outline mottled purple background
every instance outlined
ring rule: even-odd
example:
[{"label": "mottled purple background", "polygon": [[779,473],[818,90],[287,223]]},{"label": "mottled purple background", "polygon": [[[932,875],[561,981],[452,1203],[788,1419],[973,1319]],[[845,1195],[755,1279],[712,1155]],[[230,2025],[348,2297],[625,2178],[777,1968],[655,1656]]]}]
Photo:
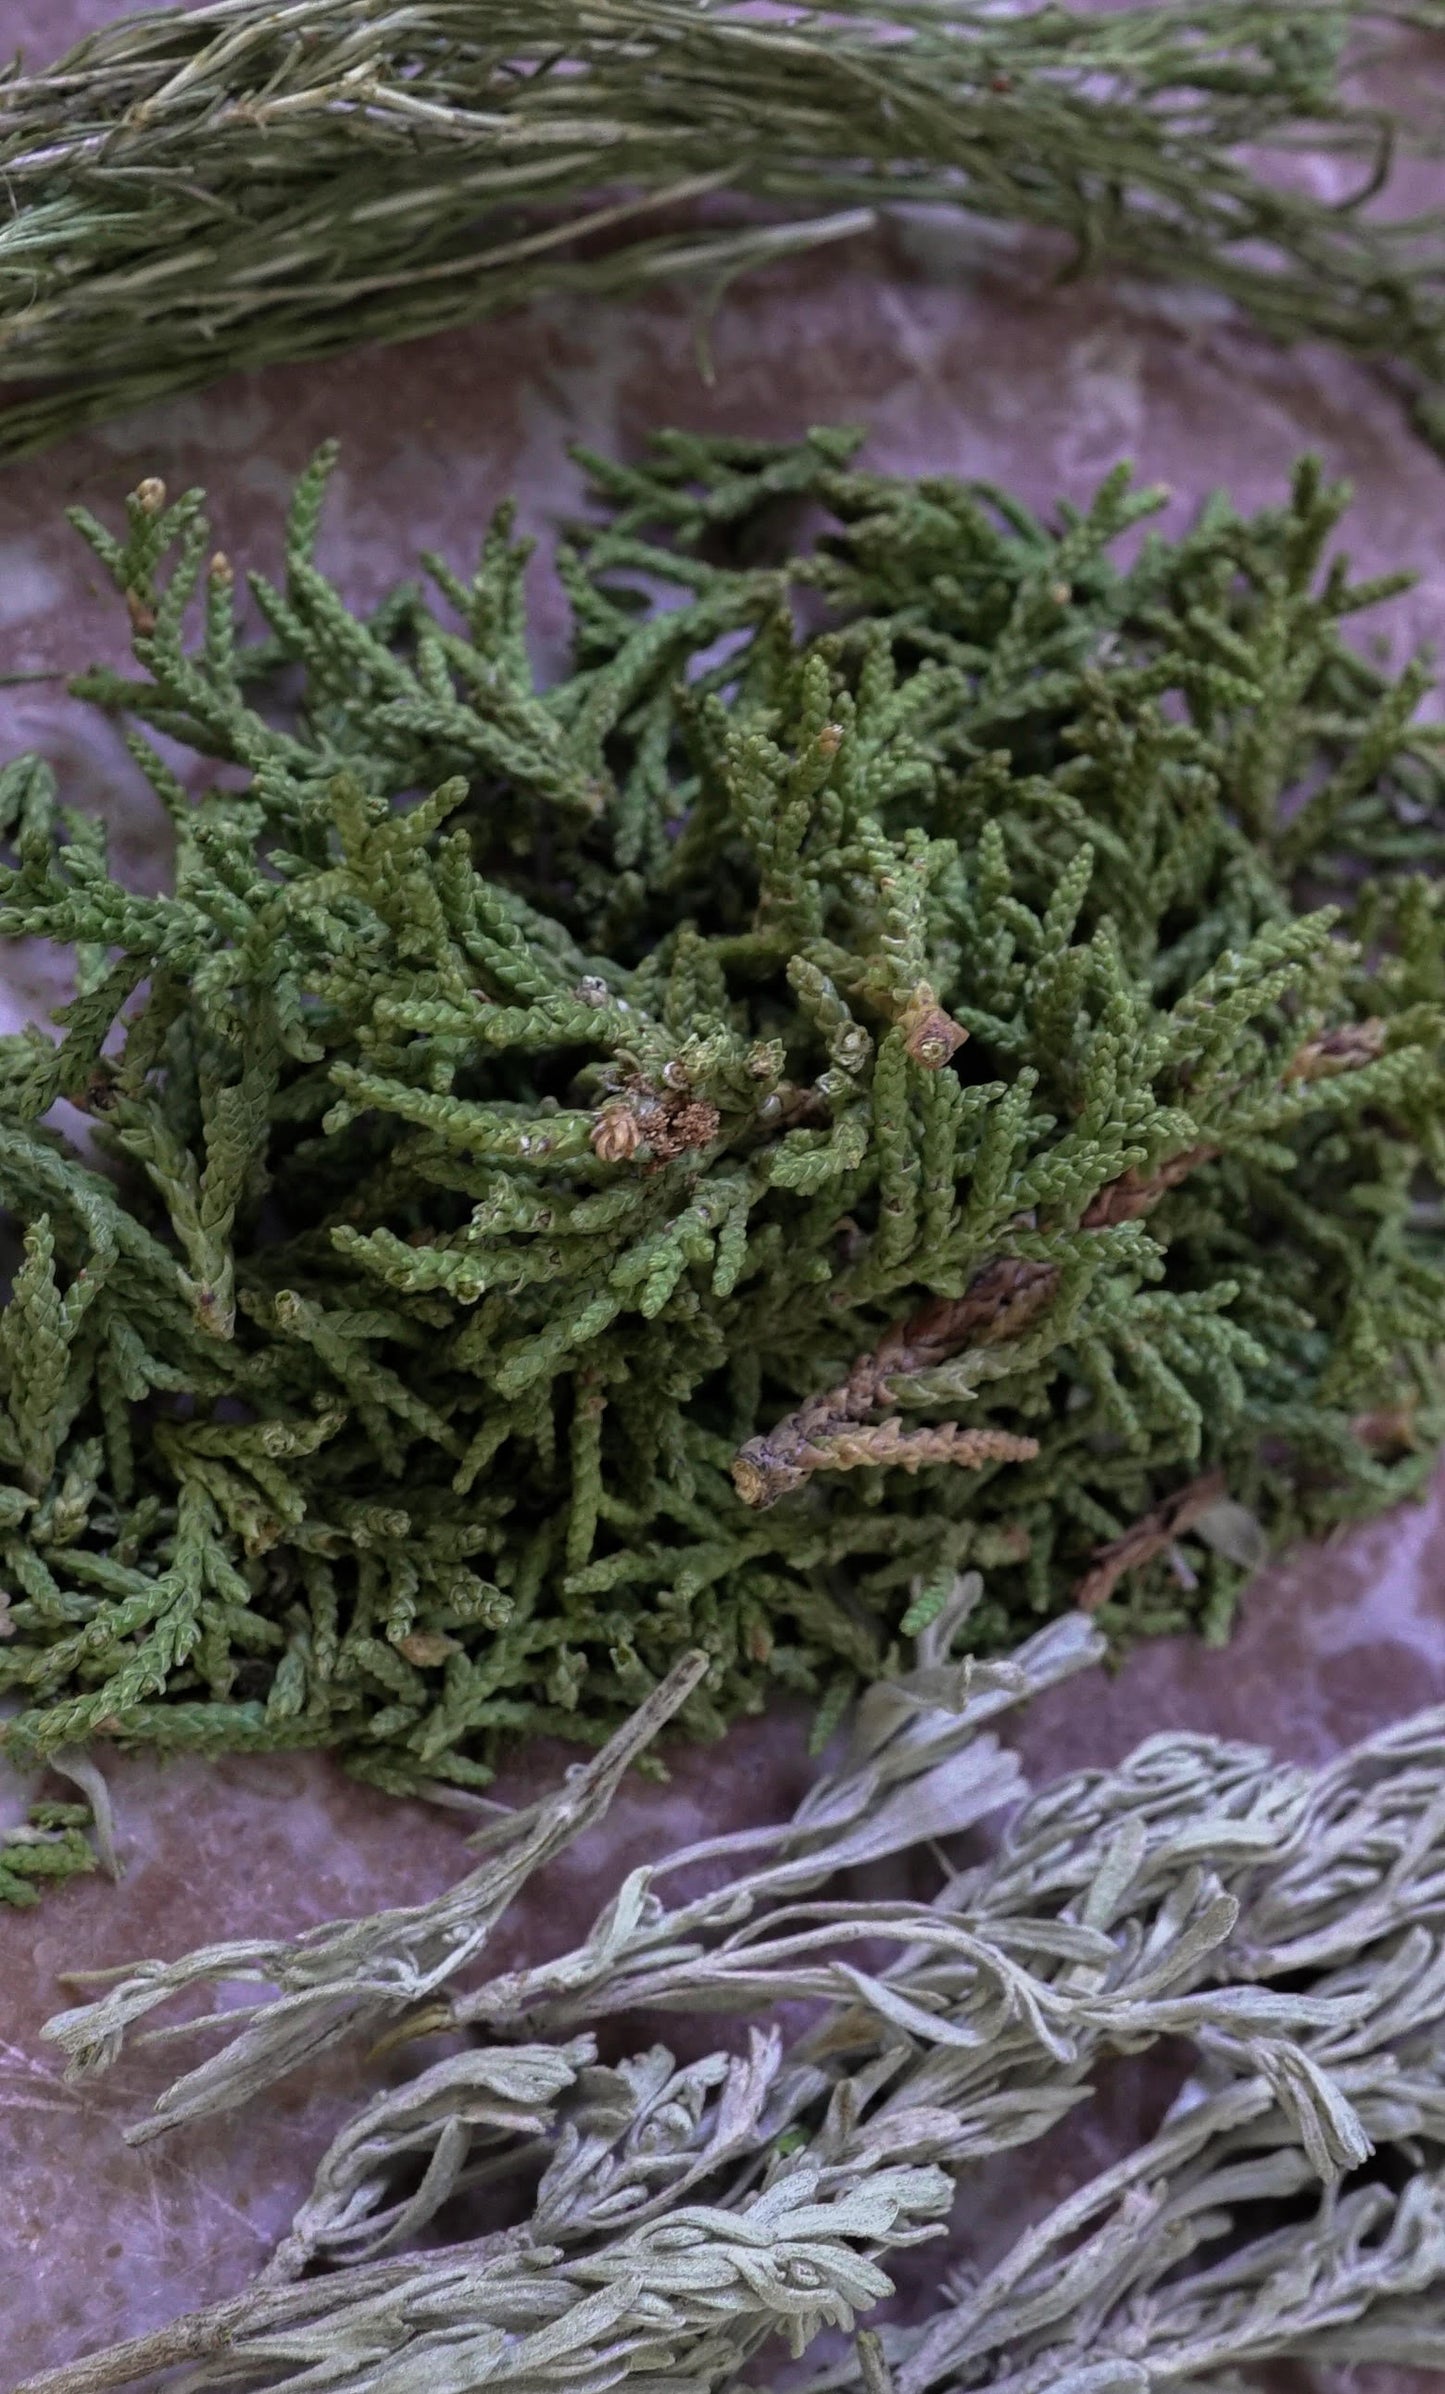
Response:
[{"label": "mottled purple background", "polygon": [[[0,476],[0,673],[55,673],[55,682],[0,689],[0,756],[37,746],[58,764],[71,802],[104,810],[130,873],[154,886],[166,871],[163,822],[113,729],[64,697],[60,675],[123,650],[122,623],[61,514],[76,499],[106,514],[143,474],[210,488],[217,541],[239,561],[274,569],[288,485],[323,436],[344,442],[324,537],[324,560],[354,603],[371,599],[429,545],[464,561],[497,499],[519,491],[526,523],[544,535],[577,494],[563,445],[573,437],[626,454],[658,423],[785,437],[821,420],[865,422],[877,466],[996,477],[1035,502],[1084,497],[1122,454],[1173,488],[1175,522],[1220,484],[1250,505],[1276,498],[1297,451],[1312,446],[1359,491],[1348,544],[1363,570],[1408,563],[1422,579],[1387,618],[1393,650],[1438,639],[1445,617],[1445,468],[1407,435],[1396,407],[1367,371],[1315,348],[1282,355],[1199,298],[1047,286],[999,236],[917,224],[758,277],[731,293],[713,329],[714,382],[699,378],[691,301],[677,292],[606,310],[551,304],[501,324],[326,366],[276,370],[148,411]],[[67,2090],[36,2030],[62,2000],[61,1969],[177,1952],[203,1938],[294,1929],[341,1911],[434,1893],[465,1865],[453,1816],[394,1804],[308,1759],[110,1765],[127,1869],[122,1886],[87,1881],[28,1915],[0,1915],[0,2385],[239,2286],[289,2215],[340,2101],[333,2085],[292,2088],[257,2116],[131,2152],[119,2134],[161,2078],[138,2064],[96,2090]],[[1057,1692],[1023,1728],[1040,1770],[1120,1757],[1141,1734],[1171,1724],[1262,1737],[1297,1757],[1317,1757],[1417,1704],[1445,1697],[1445,1510],[1438,1501],[1293,1561],[1255,1587],[1237,1640],[1220,1654],[1168,1642],[1138,1653],[1118,1675]],[[671,1787],[627,1789],[613,1814],[517,1908],[500,1959],[570,1942],[623,1870],[653,1850],[787,1807],[807,1778],[800,1721],[787,1712],[678,1759]],[[108,0],[0,0],[0,45],[39,61],[119,12]],[[0,993],[5,1028],[60,994],[43,952],[8,950]],[[1036,2156],[1027,2197],[1063,2192],[1078,2149]],[[561,631],[543,557],[534,573],[544,643]],[[1137,2094],[1106,2105],[1110,2133],[1134,2134]],[[557,1758],[535,1753],[510,1785],[538,1788]],[[19,1815],[25,1791],[0,1777],[4,1818]]]}]

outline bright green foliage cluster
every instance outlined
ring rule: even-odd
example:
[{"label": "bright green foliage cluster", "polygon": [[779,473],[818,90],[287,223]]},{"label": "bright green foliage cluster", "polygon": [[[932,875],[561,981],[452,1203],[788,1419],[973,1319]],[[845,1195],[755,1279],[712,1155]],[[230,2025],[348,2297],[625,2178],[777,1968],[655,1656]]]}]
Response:
[{"label": "bright green foliage cluster", "polygon": [[[99,1732],[176,1750],[327,1744],[383,1786],[484,1779],[498,1733],[543,1728],[595,1742],[690,1644],[713,1661],[685,1716],[704,1735],[782,1687],[820,1699],[822,1725],[968,1565],[984,1570],[981,1645],[1070,1602],[1096,1551],[1213,1470],[1228,1501],[1123,1572],[1101,1618],[1118,1634],[1226,1624],[1255,1519],[1270,1541],[1378,1508],[1418,1484],[1441,1430],[1442,898],[1445,792],[1435,734],[1412,723],[1423,677],[1386,680],[1341,643],[1340,620],[1379,596],[1321,558],[1344,501],[1306,463],[1285,506],[1245,521],[1219,502],[1177,543],[1150,536],[1122,569],[1109,547],[1159,502],[1118,475],[1053,531],[994,489],[856,473],[852,436],[825,432],[790,450],[665,436],[642,471],[591,462],[606,511],[560,557],[576,623],[571,676],[541,690],[527,656],[522,551],[500,517],[469,583],[439,563],[359,620],[312,561],[328,458],[299,487],[282,589],[251,581],[267,637],[240,642],[229,563],[211,559],[200,500],[141,486],[123,539],[80,525],[131,609],[142,678],[88,677],[95,700],[229,768],[196,802],[137,728],[131,742],[176,825],[173,893],[137,896],[109,876],[101,824],[62,805],[36,759],[4,771],[0,930],[73,950],[76,994],[59,1021],[0,1044],[0,1196],[17,1236],[0,1342],[0,1479],[10,1751],[27,1762]],[[800,1484],[759,1510],[737,1492],[734,1458],[809,1404],[824,1428]],[[911,1318],[1037,1264],[1032,1305],[961,1348],[911,1340]],[[830,1449],[826,1396],[880,1345],[903,1360]],[[930,1462],[914,1432],[1003,1432],[1014,1458]],[[807,555],[778,563],[797,507],[828,517]],[[57,1101],[82,1110],[102,1162],[84,1162]]]}]

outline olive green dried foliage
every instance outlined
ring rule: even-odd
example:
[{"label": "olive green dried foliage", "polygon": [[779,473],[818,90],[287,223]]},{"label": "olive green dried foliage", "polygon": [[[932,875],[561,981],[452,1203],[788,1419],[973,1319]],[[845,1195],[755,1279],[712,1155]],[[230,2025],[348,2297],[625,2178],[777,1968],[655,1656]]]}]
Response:
[{"label": "olive green dried foliage", "polygon": [[[320,1928],[292,1945],[211,1947],[174,1964],[146,1963],[46,2030],[81,2070],[109,2064],[135,2025],[172,1995],[249,1978],[274,1990],[198,2025],[220,2044],[139,2133],[209,2118],[270,2086],[315,2051],[314,2032],[367,2034],[390,2015],[393,2081],[361,2102],[324,2155],[292,2227],[249,2289],[211,2309],[31,2381],[19,2394],[101,2394],[186,2360],[182,2385],[413,2394],[486,2387],[720,2390],[780,2332],[800,2354],[823,2326],[847,2326],[891,2290],[887,2256],[999,2190],[979,2165],[1027,2146],[1088,2104],[1101,2065],[1167,2043],[1192,2073],[1154,2135],[1078,2183],[983,2273],[934,2269],[923,2319],[859,2337],[855,2357],[810,2380],[817,2393],[1116,2394],[1239,2382],[1235,2371],[1275,2358],[1445,2362],[1445,1948],[1444,1711],[1421,1713],[1316,1771],[1279,1763],[1262,1749],[1170,1732],[1152,1737],[1116,1769],[1068,1777],[1031,1796],[987,1724],[1099,1656],[1102,1637],[1075,1614],[997,1663],[956,1662],[949,1648],[980,1582],[971,1574],[920,1641],[919,1667],[869,1692],[843,1757],[784,1826],[715,1839],[632,1873],[574,1952],[446,1996],[442,1982],[476,1957],[535,1844],[541,1809],[484,1830],[492,1856],[438,1904]],[[595,2022],[671,2008],[750,2022],[747,2041],[684,2065],[660,2044],[599,2064]],[[838,1871],[931,1843],[943,1881],[934,1897],[850,1894]],[[954,1869],[936,1844],[1008,1804],[1013,1814],[985,1860]],[[396,2046],[444,2021],[481,2031],[397,2078]],[[517,2223],[480,2233],[468,2200],[506,2188]],[[554,1831],[595,1818],[601,1797],[550,1799]],[[454,1958],[418,1976],[417,1953],[441,1938]],[[686,1690],[684,1665],[655,1716]]]},{"label": "olive green dried foliage", "polygon": [[[1159,504],[1120,473],[1052,530],[995,490],[856,473],[851,435],[821,431],[793,450],[665,436],[644,468],[592,464],[605,512],[560,555],[576,627],[573,671],[542,689],[527,658],[522,550],[499,518],[470,582],[441,563],[359,619],[313,562],[327,456],[298,489],[282,587],[251,581],[265,637],[238,636],[231,565],[213,558],[199,500],[141,486],[122,537],[77,519],[136,623],[137,680],[95,672],[79,686],[117,714],[176,827],[174,888],[141,896],[109,875],[102,824],[64,803],[34,757],[4,771],[0,931],[72,952],[76,990],[59,1023],[0,1041],[0,1191],[16,1240],[0,1336],[0,1452],[9,1752],[28,1765],[102,1734],[171,1751],[327,1745],[386,1788],[484,1784],[498,1737],[540,1728],[598,1743],[692,1646],[709,1659],[681,1719],[704,1736],[784,1688],[818,1700],[820,1737],[967,1565],[989,1574],[972,1633],[985,1652],[1077,1598],[1117,1636],[1196,1625],[1216,1637],[1263,1545],[1373,1511],[1419,1486],[1442,1428],[1441,750],[1414,718],[1424,675],[1383,676],[1343,644],[1339,627],[1385,591],[1321,561],[1343,501],[1306,462],[1285,504],[1248,520],[1213,502],[1191,532],[1111,563],[1110,544]],[[780,502],[819,510],[828,529],[791,563],[769,548]],[[196,798],[152,734],[227,768]],[[81,1158],[65,1100],[119,1178]]]},{"label": "olive green dried foliage", "polygon": [[[19,454],[84,424],[234,369],[422,335],[549,293],[613,295],[684,275],[711,294],[741,269],[862,231],[903,204],[1062,234],[1078,271],[1098,267],[1219,292],[1276,338],[1320,337],[1386,360],[1438,437],[1445,375],[1445,241],[1439,220],[1372,204],[1399,146],[1440,150],[1440,110],[1429,105],[1441,0],[1204,0],[1204,5],[997,9],[979,0],[852,0],[762,14],[736,0],[528,0],[222,0],[211,6],[148,12],[106,25],[48,71],[0,77],[0,377],[18,389],[0,424],[0,454]],[[1406,128],[1369,97],[1368,57],[1416,43],[1382,88],[1424,120]],[[1303,147],[1344,161],[1345,196],[1326,200],[1292,171]]]}]

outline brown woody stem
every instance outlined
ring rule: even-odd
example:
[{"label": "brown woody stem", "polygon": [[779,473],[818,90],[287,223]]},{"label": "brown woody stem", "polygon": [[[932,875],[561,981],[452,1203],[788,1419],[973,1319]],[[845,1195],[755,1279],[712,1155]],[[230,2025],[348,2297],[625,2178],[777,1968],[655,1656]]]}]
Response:
[{"label": "brown woody stem", "polygon": [[1175,1540],[1227,1493],[1223,1471],[1215,1469],[1189,1483],[1139,1519],[1117,1538],[1096,1548],[1093,1568],[1075,1585],[1075,1600],[1082,1610],[1093,1612],[1109,1600],[1121,1576],[1165,1553]]},{"label": "brown woody stem", "polygon": [[[961,1442],[934,1455],[920,1443],[934,1433],[903,1434],[894,1423],[876,1426],[894,1433],[890,1451],[863,1452],[854,1428],[889,1400],[891,1380],[935,1368],[971,1344],[997,1343],[1023,1329],[1051,1300],[1060,1277],[1057,1266],[1002,1257],[981,1268],[961,1299],[934,1299],[902,1323],[891,1326],[875,1348],[857,1359],[844,1382],[814,1397],[766,1433],[748,1440],[735,1456],[731,1471],[739,1496],[753,1509],[764,1509],[801,1486],[819,1469],[849,1468],[866,1461],[892,1461],[914,1470],[927,1461],[973,1461]],[[1133,1168],[1099,1190],[1081,1217],[1082,1229],[1102,1229],[1142,1218],[1170,1191],[1220,1151],[1201,1142],[1167,1159],[1144,1175]],[[1329,1077],[1373,1061],[1384,1051],[1385,1025],[1375,1018],[1325,1031],[1302,1045],[1281,1075],[1285,1083]],[[1036,1441],[1014,1443],[1036,1454]]]}]

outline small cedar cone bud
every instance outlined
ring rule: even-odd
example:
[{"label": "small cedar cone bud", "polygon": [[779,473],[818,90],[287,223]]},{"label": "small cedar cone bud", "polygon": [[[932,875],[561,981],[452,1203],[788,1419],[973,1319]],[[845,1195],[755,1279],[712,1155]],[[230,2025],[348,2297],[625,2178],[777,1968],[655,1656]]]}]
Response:
[{"label": "small cedar cone bud", "polygon": [[817,736],[816,745],[818,752],[823,756],[830,759],[838,754],[845,736],[841,726],[831,723],[824,726]]},{"label": "small cedar cone bud", "polygon": [[721,1125],[719,1110],[708,1101],[694,1100],[679,1109],[670,1126],[671,1136],[678,1151],[706,1147],[717,1135]]},{"label": "small cedar cone bud", "polygon": [[774,1456],[765,1438],[755,1437],[747,1442],[733,1458],[730,1468],[736,1492],[744,1504],[755,1510],[768,1509],[781,1497],[804,1484],[809,1474],[797,1464]]},{"label": "small cedar cone bud", "polygon": [[410,1633],[396,1641],[396,1650],[407,1661],[419,1668],[434,1667],[461,1650],[459,1642],[442,1632],[417,1631]]},{"label": "small cedar cone bud", "polygon": [[136,502],[142,513],[153,519],[162,511],[166,503],[167,492],[165,482],[157,477],[145,477],[138,485],[134,494]]},{"label": "small cedar cone bud", "polygon": [[837,1032],[830,1042],[830,1054],[840,1070],[847,1074],[858,1074],[865,1068],[872,1052],[873,1042],[863,1024],[850,1023]]},{"label": "small cedar cone bud", "polygon": [[208,579],[212,587],[219,590],[230,589],[234,582],[234,570],[225,552],[217,551],[208,562]]},{"label": "small cedar cone bud", "polygon": [[611,993],[605,981],[596,976],[587,975],[580,980],[573,993],[579,1001],[593,1008],[605,1007],[611,1003]]},{"label": "small cedar cone bud", "polygon": [[595,1120],[590,1135],[590,1144],[595,1155],[603,1162],[625,1162],[632,1157],[643,1143],[642,1128],[632,1107],[624,1102],[605,1105]]},{"label": "small cedar cone bud", "polygon": [[1050,585],[1049,595],[1054,604],[1061,608],[1066,606],[1071,602],[1073,594],[1071,585],[1066,581],[1060,580]]},{"label": "small cedar cone bud", "polygon": [[138,637],[148,637],[154,632],[156,621],[154,611],[145,598],[133,588],[125,592],[125,601],[133,633]]},{"label": "small cedar cone bud", "polygon": [[897,1019],[905,1034],[905,1049],[910,1058],[931,1070],[941,1069],[968,1037],[967,1031],[940,1007],[934,991],[928,983],[920,982]]}]

